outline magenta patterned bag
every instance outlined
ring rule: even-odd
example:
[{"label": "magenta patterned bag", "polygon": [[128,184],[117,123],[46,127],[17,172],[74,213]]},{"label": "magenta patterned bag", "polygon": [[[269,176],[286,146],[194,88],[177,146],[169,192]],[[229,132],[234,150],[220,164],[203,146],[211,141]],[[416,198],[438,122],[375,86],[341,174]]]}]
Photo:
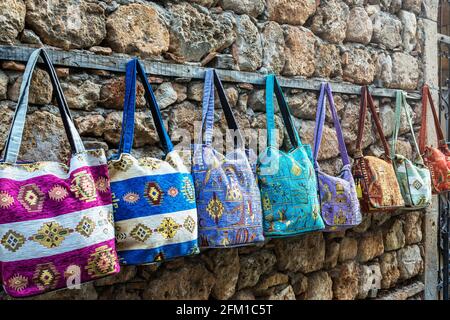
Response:
[{"label": "magenta patterned bag", "polygon": [[[339,120],[334,103],[331,88],[328,83],[322,83],[318,103],[318,107],[316,113],[316,124],[314,136],[314,149],[313,151],[314,165],[318,180],[322,217],[326,225],[325,231],[330,231],[339,230],[358,225],[362,219],[354,181],[352,174],[350,161],[347,152]],[[329,104],[339,146],[339,149],[343,164],[341,171],[338,177],[334,177],[322,172],[317,161],[322,137],[323,128],[326,115],[325,90]]]},{"label": "magenta patterned bag", "polygon": [[[18,102],[8,139],[6,143],[4,160],[0,164],[0,274],[4,289],[10,295],[16,297],[30,296],[68,287],[75,287],[81,283],[94,280],[120,271],[116,252],[112,211],[112,200],[105,154],[102,149],[86,151],[71,118],[68,107],[54,69],[44,49],[38,49],[32,53],[25,70]],[[72,150],[72,157],[68,166],[62,163],[45,161],[18,164],[17,160],[20,149],[28,105],[28,96],[32,74],[39,56],[41,56],[48,72],[55,92],[58,105]]]}]

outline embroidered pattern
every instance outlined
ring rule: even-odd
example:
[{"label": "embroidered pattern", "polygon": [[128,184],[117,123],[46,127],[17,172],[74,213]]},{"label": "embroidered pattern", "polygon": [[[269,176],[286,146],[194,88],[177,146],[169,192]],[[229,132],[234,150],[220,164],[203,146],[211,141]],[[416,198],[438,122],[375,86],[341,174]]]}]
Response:
[{"label": "embroidered pattern", "polygon": [[39,162],[35,162],[37,163],[25,164],[21,166],[21,167],[26,170],[26,171],[31,173],[34,172],[38,171],[42,168],[42,164]]},{"label": "embroidered pattern", "polygon": [[232,183],[230,187],[229,185],[227,188],[226,200],[231,201],[241,201],[243,198],[242,192],[241,191],[236,183]]},{"label": "embroidered pattern", "polygon": [[114,161],[112,164],[113,168],[119,171],[126,172],[132,165],[132,160],[126,155],[122,155],[121,159],[117,160],[119,161]]},{"label": "embroidered pattern", "polygon": [[181,190],[185,198],[186,198],[188,202],[193,203],[195,202],[195,191],[194,186],[190,178],[186,177],[184,177],[183,182],[183,186]]},{"label": "embroidered pattern", "polygon": [[15,291],[20,292],[24,290],[28,285],[28,278],[25,277],[19,274],[15,274],[14,276],[10,278],[7,282],[8,286]]},{"label": "embroidered pattern", "polygon": [[150,204],[155,205],[160,205],[163,199],[163,192],[159,185],[158,184],[154,182],[149,182],[151,183],[148,183],[146,188],[145,191],[145,196],[150,203]]},{"label": "embroidered pattern", "polygon": [[300,176],[302,172],[301,167],[299,165],[295,164],[293,164],[291,168],[291,173],[295,176]]},{"label": "embroidered pattern", "polygon": [[104,154],[104,150],[102,149],[94,149],[92,150],[86,150],[86,153],[94,157],[95,158],[101,158]]},{"label": "embroidered pattern", "polygon": [[119,206],[118,204],[119,200],[116,196],[115,193],[112,193],[112,204],[114,213],[118,208]]},{"label": "embroidered pattern", "polygon": [[52,248],[60,246],[61,244],[69,234],[73,232],[73,230],[68,228],[63,228],[59,223],[55,222],[48,222],[43,224],[36,234],[32,236],[28,239],[39,243],[44,246],[48,248]]},{"label": "embroidered pattern", "polygon": [[18,200],[27,211],[32,212],[37,212],[42,211],[43,206],[44,202],[44,196],[45,196],[36,184],[28,184],[21,187],[18,194]]},{"label": "embroidered pattern", "polygon": [[8,209],[14,203],[14,199],[9,193],[5,191],[1,191],[0,194],[0,208],[3,209]]},{"label": "embroidered pattern", "polygon": [[104,177],[99,177],[96,181],[95,183],[96,189],[100,192],[104,193],[109,192],[110,188],[110,184],[108,179]]},{"label": "embroidered pattern", "polygon": [[419,182],[421,181],[415,180],[412,184],[414,187],[415,188],[418,190],[423,186],[422,183]]},{"label": "embroidered pattern", "polygon": [[87,202],[91,202],[96,200],[97,196],[95,184],[91,174],[86,171],[80,171],[75,174],[71,185],[71,191],[75,193],[76,197],[80,200]]},{"label": "embroidered pattern", "polygon": [[76,231],[82,235],[87,238],[91,236],[94,231],[95,227],[95,222],[85,216],[86,217],[83,217],[76,227]]},{"label": "embroidered pattern", "polygon": [[179,228],[180,230],[181,226],[182,225],[177,224],[175,220],[172,218],[164,218],[161,223],[155,231],[156,231],[162,235],[165,239],[169,239],[174,238]]},{"label": "embroidered pattern", "polygon": [[130,234],[133,239],[140,242],[145,242],[152,234],[152,230],[146,226],[140,223],[133,228]]},{"label": "embroidered pattern", "polygon": [[50,199],[55,201],[59,202],[63,200],[68,196],[68,192],[66,188],[63,186],[59,185],[55,185],[49,190],[48,194]]},{"label": "embroidered pattern", "polygon": [[57,270],[53,263],[49,262],[50,263],[41,264],[37,265],[36,269],[33,275],[33,281],[37,286],[41,290],[46,290],[53,289],[56,287],[61,275]]},{"label": "embroidered pattern", "polygon": [[140,197],[139,194],[138,194],[134,192],[128,192],[123,196],[123,200],[127,203],[131,204],[135,204],[139,201]]},{"label": "embroidered pattern", "polygon": [[224,211],[224,207],[222,203],[218,198],[216,194],[214,193],[206,208],[206,209],[210,216],[214,220],[217,225],[219,221],[219,220],[222,216]]},{"label": "embroidered pattern", "polygon": [[115,272],[116,258],[111,248],[106,245],[96,248],[95,252],[91,254],[90,258],[88,260],[88,264],[86,267],[88,274],[94,278],[106,275]]},{"label": "embroidered pattern", "polygon": [[19,233],[12,230],[9,230],[2,238],[0,242],[6,249],[12,252],[15,252],[22,247],[26,240],[24,236]]},{"label": "embroidered pattern", "polygon": [[196,222],[194,220],[191,216],[188,216],[184,221],[183,225],[189,232],[193,233],[195,229]]},{"label": "embroidered pattern", "polygon": [[161,165],[161,161],[151,158],[144,158],[138,160],[139,165],[149,168],[150,170],[154,170],[159,169]]},{"label": "embroidered pattern", "polygon": [[155,262],[160,262],[165,260],[165,255],[163,251],[162,251],[156,255],[154,261]]},{"label": "embroidered pattern", "polygon": [[169,196],[174,197],[176,197],[178,194],[178,189],[174,187],[172,187],[168,190],[167,194],[168,192]]}]

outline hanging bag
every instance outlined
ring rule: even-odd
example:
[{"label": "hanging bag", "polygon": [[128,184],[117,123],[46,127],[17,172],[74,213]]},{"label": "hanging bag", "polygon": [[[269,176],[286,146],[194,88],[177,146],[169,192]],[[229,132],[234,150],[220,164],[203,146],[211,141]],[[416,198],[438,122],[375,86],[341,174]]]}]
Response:
[{"label": "hanging bag", "polygon": [[[202,125],[194,147],[193,162],[193,174],[195,185],[199,222],[199,235],[201,247],[229,247],[246,245],[263,241],[262,221],[260,195],[255,177],[255,166],[250,164],[249,158],[256,158],[250,150],[244,150],[243,140],[219,78],[214,69],[208,69],[205,74],[202,119]],[[214,86],[216,88],[229,129],[235,130],[238,142],[238,146],[234,150],[223,155],[212,147],[212,143],[214,120]],[[203,144],[203,129],[205,129],[205,141]]]},{"label": "hanging bag", "polygon": [[[65,98],[55,71],[44,49],[38,49],[31,54],[25,70],[15,113],[5,148],[5,158],[0,164],[0,262],[3,287],[8,294],[15,297],[22,297],[34,295],[90,281],[119,272],[119,266],[115,248],[112,203],[106,159],[103,149],[85,151],[82,141],[72,121]],[[71,148],[72,156],[68,166],[61,163],[46,161],[19,164],[17,160],[21,145],[28,105],[29,92],[33,71],[40,55],[49,74],[63,122]]]},{"label": "hanging bag", "polygon": [[[314,147],[313,151],[314,165],[318,180],[319,192],[321,208],[321,214],[328,231],[339,230],[358,225],[361,222],[362,218],[354,181],[351,171],[351,166],[344,140],[342,130],[336,110],[330,85],[322,82],[321,86],[316,115],[316,123],[314,135]],[[321,171],[318,161],[318,156],[322,139],[323,128],[325,123],[326,109],[325,92],[329,104],[338,142],[338,144],[343,166],[338,177],[331,176]]]},{"label": "hanging bag", "polygon": [[[265,237],[280,237],[291,236],[311,231],[324,229],[325,225],[320,215],[320,206],[318,197],[317,182],[314,170],[311,149],[309,145],[302,144],[297,132],[294,127],[289,109],[275,75],[268,75],[266,79],[266,105],[267,127],[267,148],[260,156],[258,160],[258,177],[263,207]],[[278,149],[276,145],[273,96],[274,90],[283,119],[293,148],[286,153]]]},{"label": "hanging bag", "polygon": [[[432,190],[433,194],[438,194],[444,192],[450,191],[450,151],[446,143],[440,124],[436,110],[428,85],[424,85],[422,89],[422,111],[421,115],[422,119],[421,124],[421,128],[419,134],[419,149],[425,164],[430,170],[432,181]],[[427,140],[427,109],[428,99],[429,101],[433,116],[438,142],[438,147],[433,147],[430,145],[426,146]]]},{"label": "hanging bag", "polygon": [[[427,207],[431,202],[432,193],[431,188],[431,177],[429,169],[425,167],[415,136],[408,104],[407,104],[405,91],[396,90],[396,101],[395,122],[391,147],[391,153],[393,156],[393,163],[403,198],[407,209],[415,210]],[[402,155],[396,154],[396,146],[400,127],[401,109],[404,109],[406,117],[412,137],[414,146],[417,153],[416,161],[412,161],[406,158]]]},{"label": "hanging bag", "polygon": [[[372,97],[369,92],[367,86],[363,86],[361,90],[360,116],[358,127],[358,135],[356,143],[356,149],[353,170],[353,175],[357,189],[358,196],[360,200],[360,205],[363,212],[393,211],[404,206],[404,202],[401,194],[399,185],[393,168],[388,145],[383,133],[381,123],[376,112]],[[370,111],[385,152],[384,159],[378,158],[374,156],[364,156],[361,148],[364,131],[364,126],[367,110],[367,104]]]},{"label": "hanging bag", "polygon": [[[194,254],[199,252],[197,242],[197,216],[194,187],[191,175],[188,169],[184,164],[178,152],[174,148],[165,128],[157,102],[151,87],[147,79],[144,68],[136,58],[127,63],[126,78],[126,89],[121,137],[118,154],[108,162],[111,180],[111,187],[114,198],[114,212],[118,255],[122,264],[144,264],[158,262],[176,257]],[[146,100],[150,108],[165,156],[164,160],[148,157],[137,159],[131,155],[134,136],[136,93],[136,73],[138,73],[144,87]]]}]

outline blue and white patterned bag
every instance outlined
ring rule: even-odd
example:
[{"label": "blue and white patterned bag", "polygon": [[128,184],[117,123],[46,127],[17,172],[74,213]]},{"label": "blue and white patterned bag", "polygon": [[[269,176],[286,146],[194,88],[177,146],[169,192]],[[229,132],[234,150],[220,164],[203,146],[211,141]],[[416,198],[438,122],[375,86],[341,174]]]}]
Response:
[{"label": "blue and white patterned bag", "polygon": [[[173,146],[162,121],[162,117],[155,97],[149,84],[143,66],[136,58],[127,63],[126,84],[126,90],[121,138],[118,155],[108,162],[113,196],[117,249],[121,264],[143,264],[157,262],[177,257],[198,253],[197,236],[197,215],[194,186],[190,172]],[[133,142],[134,130],[134,119],[136,96],[136,70],[144,86],[146,99],[149,105],[161,143],[166,156],[164,160],[148,157],[137,159],[130,154]]]}]

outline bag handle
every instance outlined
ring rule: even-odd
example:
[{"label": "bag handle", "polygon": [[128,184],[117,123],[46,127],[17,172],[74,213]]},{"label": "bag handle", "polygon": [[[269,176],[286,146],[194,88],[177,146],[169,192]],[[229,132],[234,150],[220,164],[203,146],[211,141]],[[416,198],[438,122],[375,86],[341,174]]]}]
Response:
[{"label": "bag handle", "polygon": [[356,144],[356,148],[355,157],[357,158],[363,156],[361,145],[364,132],[364,125],[367,112],[367,105],[368,105],[377,129],[378,134],[383,145],[384,150],[386,158],[390,161],[391,159],[389,147],[383,132],[382,126],[374,105],[373,99],[369,91],[367,86],[362,86],[361,89],[360,115],[358,127],[358,135]]},{"label": "bag handle", "polygon": [[197,143],[202,145],[203,137],[203,128],[205,132],[205,144],[211,147],[212,143],[214,126],[214,104],[215,100],[214,89],[216,88],[219,98],[227,123],[229,129],[235,130],[237,139],[239,145],[243,146],[243,139],[229,103],[221,81],[214,69],[207,69],[205,72],[205,76],[202,109],[202,123]]},{"label": "bag handle", "polygon": [[144,67],[138,59],[134,58],[127,63],[126,70],[126,82],[123,117],[122,126],[122,131],[119,148],[119,155],[123,153],[131,153],[134,137],[135,116],[136,96],[136,76],[139,75],[144,88],[146,101],[149,106],[156,129],[161,142],[161,145],[166,155],[173,150],[173,145],[167,132],[164,125],[161,113],[151,86],[148,81]]},{"label": "bag handle", "polygon": [[334,125],[338,142],[339,149],[344,166],[350,164],[350,162],[347,151],[339,119],[334,102],[334,100],[330,84],[328,83],[322,83],[321,85],[319,97],[318,102],[318,107],[316,113],[316,122],[314,134],[314,143],[313,156],[315,168],[318,169],[319,167],[318,161],[317,161],[321,143],[322,139],[323,129],[325,123],[326,113],[326,109],[325,92],[329,104]]},{"label": "bag handle", "polygon": [[275,75],[271,74],[266,77],[266,110],[267,132],[267,147],[274,147],[276,144],[276,137],[272,135],[273,131],[275,130],[274,109],[274,103],[273,99],[274,91],[276,96],[280,111],[290,139],[292,146],[296,148],[302,145],[302,143],[297,131],[295,129],[287,102],[286,101],[281,88]]},{"label": "bag handle", "polygon": [[424,84],[422,88],[422,109],[421,118],[422,116],[421,124],[421,128],[419,134],[419,146],[420,154],[423,154],[425,150],[425,146],[427,138],[427,105],[429,100],[433,116],[438,142],[439,147],[444,146],[446,147],[446,143],[443,132],[441,128],[439,120],[435,106],[428,85]]},{"label": "bag handle", "polygon": [[396,152],[396,147],[398,139],[399,132],[401,119],[401,112],[402,106],[405,111],[406,118],[412,135],[415,149],[418,155],[419,162],[423,164],[423,161],[417,141],[415,135],[412,121],[411,116],[409,112],[408,106],[406,99],[406,93],[401,90],[396,90],[396,99],[395,120],[393,134],[391,145],[391,153],[395,158]]},{"label": "bag handle", "polygon": [[46,51],[42,47],[32,52],[27,63],[23,76],[18,100],[15,112],[5,147],[5,156],[4,161],[10,163],[16,163],[18,158],[22,141],[28,107],[29,97],[29,93],[33,72],[40,56],[43,60],[45,68],[49,75],[55,94],[58,106],[66,133],[71,147],[72,154],[79,153],[85,151],[83,143],[73,122],[68,105],[55,70]]}]

